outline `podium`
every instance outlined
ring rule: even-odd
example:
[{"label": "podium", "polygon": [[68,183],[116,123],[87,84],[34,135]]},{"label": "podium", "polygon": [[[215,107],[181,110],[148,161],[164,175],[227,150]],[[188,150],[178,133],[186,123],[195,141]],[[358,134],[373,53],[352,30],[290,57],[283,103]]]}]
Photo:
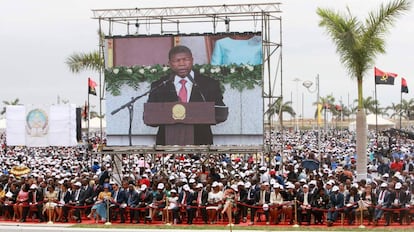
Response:
[{"label": "podium", "polygon": [[144,104],[144,113],[143,117],[145,125],[156,126],[165,125],[165,141],[166,145],[190,145],[194,144],[194,124],[202,124],[213,125],[225,121],[228,115],[228,108],[223,106],[215,106],[213,102],[190,102],[186,103],[176,102],[150,102]]}]

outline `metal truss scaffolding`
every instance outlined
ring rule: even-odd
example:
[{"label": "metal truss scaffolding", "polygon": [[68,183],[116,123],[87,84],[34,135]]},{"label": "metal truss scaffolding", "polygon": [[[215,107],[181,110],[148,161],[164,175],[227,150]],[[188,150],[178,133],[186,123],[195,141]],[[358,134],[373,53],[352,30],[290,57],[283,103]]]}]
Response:
[{"label": "metal truss scaffolding", "polygon": [[[280,2],[273,3],[262,3],[223,5],[186,6],[174,7],[142,8],[116,9],[93,9],[93,19],[99,20],[99,27],[101,35],[108,36],[128,36],[173,35],[203,33],[257,32],[261,30],[263,49],[263,102],[265,111],[278,98],[282,96],[282,30]],[[199,150],[182,148],[178,153],[192,153],[196,152],[209,153],[245,153],[258,152],[268,156],[270,161],[271,155],[281,144],[272,144],[271,139],[265,139],[264,146],[239,146],[228,149],[224,147],[206,148]],[[264,115],[264,137],[268,138],[274,128],[271,117]],[[162,152],[154,148],[141,150],[144,153]],[[103,58],[103,43],[100,39],[101,54]],[[137,152],[141,149],[135,147],[130,150]],[[168,152],[172,152],[169,148],[164,150]]]}]

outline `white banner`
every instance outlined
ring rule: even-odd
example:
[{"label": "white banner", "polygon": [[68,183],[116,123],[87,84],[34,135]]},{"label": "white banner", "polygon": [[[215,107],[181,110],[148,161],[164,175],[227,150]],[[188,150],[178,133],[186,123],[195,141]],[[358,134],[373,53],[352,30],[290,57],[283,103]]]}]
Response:
[{"label": "white banner", "polygon": [[61,146],[73,146],[77,145],[76,136],[76,107],[73,105],[53,105],[51,106],[7,106],[6,112],[7,114],[7,127],[6,132],[7,144],[12,146],[19,145],[24,145],[30,147]]},{"label": "white banner", "polygon": [[35,147],[43,147],[48,146],[49,142],[48,140],[49,136],[49,129],[50,125],[49,114],[49,106],[26,106],[25,125],[26,146]]}]

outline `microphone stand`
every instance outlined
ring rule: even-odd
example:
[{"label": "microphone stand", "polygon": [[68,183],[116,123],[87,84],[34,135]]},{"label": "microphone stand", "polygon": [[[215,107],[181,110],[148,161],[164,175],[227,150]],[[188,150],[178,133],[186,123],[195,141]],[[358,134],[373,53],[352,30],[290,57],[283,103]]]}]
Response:
[{"label": "microphone stand", "polygon": [[132,127],[133,115],[134,103],[139,99],[147,95],[164,86],[169,82],[173,80],[174,76],[173,74],[170,78],[162,82],[158,85],[153,88],[151,88],[142,94],[138,96],[134,97],[132,97],[130,101],[124,104],[111,112],[111,115],[113,115],[125,108],[128,108],[129,114],[129,129],[128,134],[129,142],[129,146],[132,146]]}]

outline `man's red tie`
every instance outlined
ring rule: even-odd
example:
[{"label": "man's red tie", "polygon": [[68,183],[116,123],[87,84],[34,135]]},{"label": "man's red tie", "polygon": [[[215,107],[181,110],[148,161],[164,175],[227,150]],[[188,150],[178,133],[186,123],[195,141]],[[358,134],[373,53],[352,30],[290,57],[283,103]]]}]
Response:
[{"label": "man's red tie", "polygon": [[183,80],[180,80],[181,88],[180,88],[178,96],[180,101],[183,102],[187,102],[187,90],[185,85],[187,81],[185,79],[181,79]]}]

